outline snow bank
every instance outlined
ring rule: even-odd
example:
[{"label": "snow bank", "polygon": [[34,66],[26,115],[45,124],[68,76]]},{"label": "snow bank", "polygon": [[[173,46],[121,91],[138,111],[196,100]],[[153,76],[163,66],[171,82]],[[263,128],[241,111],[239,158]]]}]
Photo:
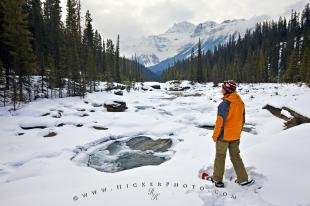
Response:
[{"label": "snow bank", "polygon": [[[213,83],[191,85],[189,81],[181,81],[178,86],[189,87],[186,91],[171,92],[165,89],[172,86],[171,82],[161,83],[150,82],[144,85],[160,85],[160,89],[149,91],[137,90],[125,92],[123,96],[117,96],[110,91],[97,92],[89,94],[83,99],[77,97],[58,99],[44,99],[29,103],[15,113],[7,112],[6,108],[0,108],[0,205],[16,206],[21,205],[44,206],[64,205],[68,206],[97,205],[194,205],[274,205],[285,206],[310,204],[308,192],[310,183],[308,176],[310,151],[307,147],[310,142],[309,134],[310,124],[303,124],[284,131],[284,121],[274,116],[262,107],[269,104],[280,108],[286,106],[303,115],[310,116],[309,103],[310,88],[303,86],[299,87],[291,84],[241,84],[238,90],[246,105],[246,125],[256,133],[242,132],[241,153],[250,175],[258,180],[256,186],[262,186],[261,189],[254,188],[242,189],[228,179],[235,175],[228,157],[225,183],[228,187],[219,191],[238,196],[236,200],[215,193],[213,185],[198,178],[197,175],[200,168],[212,166],[214,160],[215,148],[211,136],[218,105],[221,101],[220,87],[213,87]],[[114,173],[103,173],[71,160],[77,152],[87,155],[94,143],[138,135],[144,135],[156,138],[171,138],[174,143],[171,159],[157,166],[150,165]],[[108,192],[83,198],[81,194],[97,189],[99,191],[104,186],[111,188],[118,184],[126,185],[126,184],[155,182],[170,183],[168,187],[155,187],[155,192],[160,193],[158,200],[150,200],[148,193],[149,187],[140,188],[132,187],[126,190]],[[103,105],[117,99],[126,102],[128,109],[123,112],[107,112]],[[51,131],[58,135],[48,138],[43,138]],[[41,127],[46,129],[31,129],[25,130],[20,127]],[[189,185],[196,184],[196,190],[190,190]],[[178,188],[172,187],[174,182],[180,183]],[[100,87],[105,90],[106,84],[101,82]],[[105,129],[95,129],[94,126],[101,127]],[[182,188],[186,182],[188,188]],[[205,190],[199,191],[201,185]]]}]

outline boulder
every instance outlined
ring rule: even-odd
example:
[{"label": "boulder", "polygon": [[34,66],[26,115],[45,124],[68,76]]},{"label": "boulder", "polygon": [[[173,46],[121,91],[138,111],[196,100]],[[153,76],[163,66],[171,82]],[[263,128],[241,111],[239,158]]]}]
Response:
[{"label": "boulder", "polygon": [[152,87],[154,89],[161,89],[160,85],[152,85],[149,87]]},{"label": "boulder", "polygon": [[115,95],[123,96],[123,91],[119,90],[115,91],[114,92]]},{"label": "boulder", "polygon": [[104,107],[108,109],[106,110],[109,112],[121,112],[125,111],[128,107],[127,107],[125,102],[123,101],[117,100],[113,100],[111,101],[107,101],[104,103]]},{"label": "boulder", "polygon": [[169,90],[172,91],[184,91],[190,89],[190,87],[188,86],[182,86],[184,87],[180,86],[172,86],[174,87],[170,87]]},{"label": "boulder", "polygon": [[144,85],[143,87],[142,85],[141,89],[144,91],[148,91],[150,88],[149,87]]},{"label": "boulder", "polygon": [[125,90],[126,88],[126,86],[121,84],[117,84],[111,83],[109,84],[107,84],[107,86],[105,90],[106,91],[117,90],[115,89],[121,90]]}]

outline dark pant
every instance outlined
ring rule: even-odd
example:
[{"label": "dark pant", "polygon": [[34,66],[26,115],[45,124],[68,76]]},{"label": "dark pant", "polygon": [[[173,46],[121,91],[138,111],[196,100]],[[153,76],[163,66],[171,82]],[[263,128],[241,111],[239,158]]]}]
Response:
[{"label": "dark pant", "polygon": [[239,140],[237,141],[230,142],[218,141],[216,143],[216,157],[214,162],[214,166],[213,179],[216,181],[223,181],[223,177],[225,168],[225,162],[227,149],[229,149],[230,158],[232,162],[235,172],[237,176],[237,180],[240,182],[248,181],[248,176],[244,165],[242,160],[240,156],[240,152],[239,147],[240,142]]}]

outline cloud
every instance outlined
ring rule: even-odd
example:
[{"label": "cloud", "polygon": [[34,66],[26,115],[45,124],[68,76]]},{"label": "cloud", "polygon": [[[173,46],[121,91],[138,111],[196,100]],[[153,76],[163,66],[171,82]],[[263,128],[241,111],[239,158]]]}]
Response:
[{"label": "cloud", "polygon": [[[83,14],[85,14],[86,10],[90,10],[93,18],[94,27],[97,28],[104,38],[109,38],[116,39],[117,34],[120,34],[121,39],[125,40],[134,37],[162,33],[175,23],[185,20],[197,24],[206,21],[212,20],[220,22],[227,19],[242,18],[248,18],[255,16],[266,14],[272,16],[282,15],[289,10],[290,5],[305,5],[309,0],[251,0],[151,0],[81,0]],[[62,0],[63,16],[65,16],[66,10],[65,11],[66,0]]]}]

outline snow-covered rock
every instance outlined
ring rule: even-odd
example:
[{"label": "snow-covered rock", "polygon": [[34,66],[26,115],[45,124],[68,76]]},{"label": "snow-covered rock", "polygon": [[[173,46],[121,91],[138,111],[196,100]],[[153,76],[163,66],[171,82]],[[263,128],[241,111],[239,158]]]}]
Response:
[{"label": "snow-covered rock", "polygon": [[106,102],[105,100],[104,107],[106,107],[108,112],[121,112],[125,111],[128,107],[126,106],[126,102],[119,100],[107,100]]}]

